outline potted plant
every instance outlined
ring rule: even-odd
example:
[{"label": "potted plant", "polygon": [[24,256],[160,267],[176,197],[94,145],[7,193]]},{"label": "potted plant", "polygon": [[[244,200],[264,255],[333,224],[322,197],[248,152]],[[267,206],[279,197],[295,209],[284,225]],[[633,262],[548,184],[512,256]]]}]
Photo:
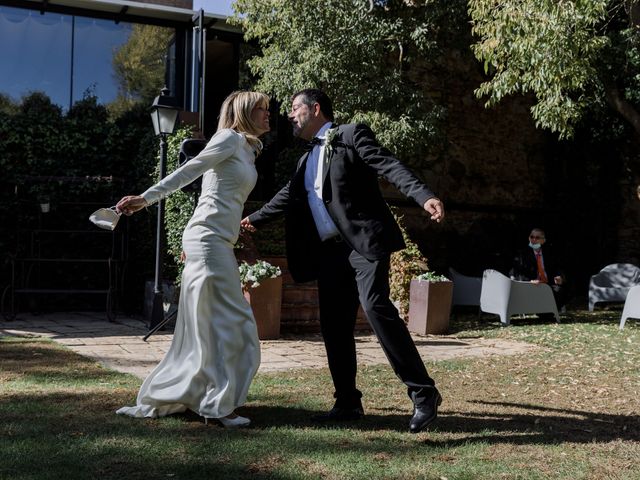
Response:
[{"label": "potted plant", "polygon": [[37,183],[32,185],[30,189],[32,194],[35,198],[39,206],[41,213],[49,213],[51,209],[51,189],[49,185],[44,183]]},{"label": "potted plant", "polygon": [[252,307],[258,330],[258,335],[261,340],[274,339],[279,338],[282,294],[282,280],[280,268],[262,260],[258,260],[254,263],[250,264],[244,260],[239,266],[240,276],[245,297]]},{"label": "potted plant", "polygon": [[420,251],[417,245],[412,241],[407,232],[404,223],[404,218],[396,207],[391,207],[392,212],[401,231],[406,247],[402,250],[392,253],[391,256],[389,277],[390,285],[390,295],[391,299],[398,310],[400,317],[407,323],[410,303],[410,287],[412,279],[422,273],[428,271],[428,265],[427,260]]},{"label": "potted plant", "polygon": [[442,334],[447,333],[449,326],[449,318],[452,304],[453,282],[443,275],[437,275],[432,272],[426,272],[412,279],[410,287],[410,297],[408,329],[412,332],[422,334]]}]

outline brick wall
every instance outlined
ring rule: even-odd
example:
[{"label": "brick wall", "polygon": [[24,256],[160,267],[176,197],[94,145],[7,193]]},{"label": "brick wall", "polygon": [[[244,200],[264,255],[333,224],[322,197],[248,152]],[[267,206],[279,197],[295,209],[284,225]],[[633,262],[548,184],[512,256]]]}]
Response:
[{"label": "brick wall", "polygon": [[[444,149],[433,152],[431,156],[418,163],[422,167],[415,171],[445,203],[447,218],[443,225],[433,224],[418,207],[404,202],[405,225],[427,256],[431,268],[445,273],[450,265],[466,274],[480,274],[485,267],[508,270],[515,248],[525,240],[532,222],[537,225],[544,224],[546,219],[536,219],[536,213],[545,207],[546,152],[550,149],[550,137],[536,128],[529,113],[530,101],[523,97],[507,99],[495,108],[489,110],[475,97],[474,90],[484,80],[481,67],[471,54],[453,50],[447,53],[438,65],[420,65],[412,67],[410,73],[416,81],[424,85],[425,93],[447,108],[444,128],[446,137]],[[402,159],[410,163],[417,164],[409,159]]]},{"label": "brick wall", "polygon": [[574,287],[574,301],[582,302],[590,276],[608,263],[626,260],[640,265],[640,248],[637,239],[640,234],[640,203],[635,194],[635,184],[626,177],[619,153],[614,146],[599,143],[587,136],[570,141],[561,141],[553,134],[536,128],[529,111],[533,100],[523,96],[507,97],[496,108],[486,109],[473,92],[485,78],[481,66],[468,51],[449,51],[438,65],[413,66],[410,74],[424,86],[425,92],[448,108],[445,123],[446,141],[444,150],[433,153],[417,172],[445,202],[447,217],[443,224],[433,224],[417,206],[403,200],[406,228],[427,257],[431,268],[443,273],[451,266],[465,274],[480,275],[484,268],[495,268],[507,273],[516,250],[527,247],[529,229],[537,225],[547,230],[547,238],[561,253]]}]

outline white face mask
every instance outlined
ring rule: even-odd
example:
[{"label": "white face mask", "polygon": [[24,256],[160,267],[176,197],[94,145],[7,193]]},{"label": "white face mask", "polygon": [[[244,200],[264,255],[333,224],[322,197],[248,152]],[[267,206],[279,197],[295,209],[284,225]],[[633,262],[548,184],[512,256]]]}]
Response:
[{"label": "white face mask", "polygon": [[99,209],[92,213],[89,219],[90,221],[100,228],[108,230],[114,230],[116,227],[121,215],[120,213],[116,212],[116,206],[108,208],[103,208]]},{"label": "white face mask", "polygon": [[529,247],[533,249],[534,250],[538,250],[540,249],[542,245],[538,243],[535,243],[529,242]]}]

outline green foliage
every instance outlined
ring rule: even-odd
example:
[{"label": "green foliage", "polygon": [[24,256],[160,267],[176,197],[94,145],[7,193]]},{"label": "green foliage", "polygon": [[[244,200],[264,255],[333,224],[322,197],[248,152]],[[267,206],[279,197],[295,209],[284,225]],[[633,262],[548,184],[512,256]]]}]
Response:
[{"label": "green foliage", "polygon": [[[18,242],[16,231],[39,225],[37,205],[41,200],[50,200],[52,211],[64,209],[65,214],[58,216],[57,229],[79,230],[88,227],[89,210],[97,205],[112,206],[123,194],[140,191],[142,185],[147,185],[154,165],[156,144],[147,110],[134,109],[125,113],[115,121],[110,118],[105,107],[97,103],[96,98],[88,93],[65,114],[43,93],[35,92],[14,103],[6,97],[0,98],[0,167],[4,173],[0,190],[0,223],[3,227],[0,237],[0,250],[6,254],[14,254],[26,246]],[[137,219],[138,227],[130,229],[130,242],[137,253],[130,258],[127,280],[142,286],[141,279],[135,277],[145,275],[151,263],[152,225]],[[63,236],[58,236],[63,245],[51,246],[58,251],[68,252],[73,249],[73,256],[80,257],[91,250],[92,245],[72,244]],[[128,288],[126,293],[137,292]]]},{"label": "green foliage", "polygon": [[10,115],[15,115],[19,109],[17,104],[15,104],[9,96],[3,93],[0,93],[0,114],[5,115],[3,114]]},{"label": "green foliage", "polygon": [[[164,222],[166,236],[167,252],[173,259],[178,268],[175,281],[177,286],[180,282],[183,265],[180,259],[182,251],[182,236],[187,224],[193,213],[197,200],[194,193],[186,193],[180,190],[167,197],[165,201],[165,224]],[[186,139],[191,138],[192,132],[192,126],[182,126],[175,133],[168,138],[167,160],[167,172],[170,173],[178,168],[180,144]],[[156,171],[155,178],[158,178],[159,170],[157,166]]]},{"label": "green foliage", "polygon": [[416,111],[407,113],[391,114],[384,112],[357,112],[350,118],[350,122],[364,123],[370,126],[373,131],[377,132],[377,139],[399,157],[406,159],[406,163],[414,164],[416,155],[423,147],[415,143],[417,138],[421,138],[421,142],[426,142],[433,147],[440,142],[439,135],[439,125],[444,116],[445,111],[444,107],[434,106],[431,110],[422,114]]},{"label": "green foliage", "polygon": [[485,72],[492,76],[477,89],[476,94],[480,97],[487,96],[486,106],[495,105],[506,96],[519,93],[533,93],[536,102],[530,110],[538,126],[558,133],[561,138],[572,137],[577,124],[587,115],[611,107],[639,131],[640,125],[637,109],[640,92],[640,31],[637,24],[638,1],[604,0],[558,2],[551,0],[469,0],[469,11],[477,41],[473,47],[476,57],[485,64]]},{"label": "green foliage", "polygon": [[410,291],[410,284],[412,279],[428,270],[428,266],[427,259],[423,256],[418,247],[409,237],[403,223],[403,217],[399,212],[397,208],[391,208],[397,222],[400,227],[406,245],[405,249],[392,253],[390,264],[390,296],[398,308],[401,318],[407,319],[409,307]]},{"label": "green foliage", "polygon": [[[73,165],[66,164],[65,175],[81,175],[91,171],[95,175],[108,176],[114,174],[114,166],[118,171],[123,172],[122,165],[113,157],[113,153],[119,140],[119,130],[114,123],[110,122],[107,110],[104,106],[97,103],[97,98],[93,96],[84,98],[73,105],[66,115],[66,135],[62,136],[63,142],[62,149],[69,155],[74,157]],[[114,159],[118,165],[114,165]]]},{"label": "green foliage", "polygon": [[[253,242],[255,249],[254,253],[263,256],[282,256],[286,255],[285,238],[284,216],[261,226],[255,232],[251,233],[251,238]],[[246,214],[252,213],[260,208],[264,204],[263,200],[259,202],[247,202],[245,209]],[[236,249],[244,248],[242,238],[236,245]],[[236,254],[242,254],[237,250]]]},{"label": "green foliage", "polygon": [[64,119],[61,108],[53,104],[47,96],[39,91],[24,97],[13,115],[3,115],[2,130],[2,147],[3,154],[0,159],[3,170],[13,176],[31,174],[37,172],[38,175],[55,175],[61,173],[61,166],[58,160],[62,155],[65,143],[64,126]]},{"label": "green foliage", "polygon": [[439,52],[438,45],[449,19],[459,18],[461,1],[448,2],[433,0],[422,2],[389,1],[379,2],[344,0],[313,0],[294,2],[286,0],[239,0],[234,4],[238,14],[233,21],[244,29],[246,40],[257,40],[262,52],[249,61],[249,66],[258,79],[255,88],[272,94],[287,110],[290,95],[303,88],[314,87],[322,88],[331,96],[336,107],[336,121],[341,122],[363,121],[371,125],[383,144],[404,156],[412,157],[424,153],[440,134],[438,128],[443,109],[434,103],[410,74],[410,68],[418,62],[435,59]]},{"label": "green foliage", "polygon": [[[149,174],[149,163],[144,159],[151,151],[147,148],[141,149],[142,144],[147,146],[149,135],[153,133],[146,113],[143,118],[132,113],[116,122],[110,120],[106,108],[98,104],[95,96],[87,96],[73,105],[66,114],[45,95],[38,91],[23,98],[21,102],[7,105],[0,117],[0,148],[4,152],[0,159],[0,165],[6,173],[4,180],[19,186],[18,194],[33,197],[46,190],[63,201],[113,201],[100,199],[112,194],[116,179],[125,185],[130,184],[135,186],[140,177],[130,172]],[[88,177],[105,177],[105,182],[90,181]],[[63,182],[75,178],[73,188]],[[86,181],[78,181],[83,177],[87,177]],[[144,154],[139,157],[134,157],[138,153]],[[15,193],[4,191],[5,195]]]}]

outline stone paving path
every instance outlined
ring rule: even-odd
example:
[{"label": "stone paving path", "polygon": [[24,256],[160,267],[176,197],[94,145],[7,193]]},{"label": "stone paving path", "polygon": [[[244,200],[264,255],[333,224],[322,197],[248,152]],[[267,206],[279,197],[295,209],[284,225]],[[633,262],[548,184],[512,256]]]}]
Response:
[{"label": "stone paving path", "polygon": [[[172,332],[159,332],[151,336],[146,343],[142,338],[147,334],[147,325],[139,319],[120,317],[114,323],[108,322],[100,313],[54,313],[39,315],[21,314],[15,321],[0,320],[0,336],[9,335],[47,337],[82,355],[93,359],[109,368],[144,378],[160,360],[168,349],[172,338]],[[453,336],[430,336],[412,335],[423,360],[430,361],[467,357],[520,354],[535,350],[536,346],[522,342],[498,339],[470,338],[457,338]],[[289,335],[277,340],[261,341],[262,360],[259,372],[270,372],[301,368],[320,368],[326,366],[325,350],[320,335]],[[374,335],[366,334],[356,336],[359,365],[387,364],[387,360]]]}]

